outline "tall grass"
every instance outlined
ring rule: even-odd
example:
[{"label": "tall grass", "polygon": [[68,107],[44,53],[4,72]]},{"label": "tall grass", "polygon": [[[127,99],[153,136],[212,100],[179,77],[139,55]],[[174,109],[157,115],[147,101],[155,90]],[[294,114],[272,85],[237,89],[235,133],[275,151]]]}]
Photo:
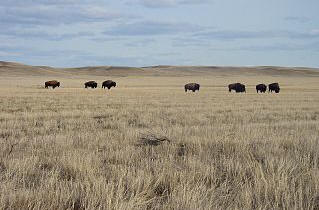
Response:
[{"label": "tall grass", "polygon": [[[115,78],[119,86],[109,91],[99,89],[94,90],[86,89],[81,85],[85,80],[73,80],[60,78],[63,87],[53,90],[45,90],[41,85],[45,78],[30,78],[26,80],[2,79],[0,92],[0,209],[261,209],[319,209],[319,84],[317,78],[300,78],[266,77],[265,82],[281,82],[283,91],[279,94],[256,94],[254,87],[262,79],[257,76],[246,78],[221,78],[186,77],[166,78],[160,77],[138,78]],[[228,93],[227,84],[238,81],[246,83],[248,89],[246,94]],[[200,82],[202,87],[199,93],[184,93],[183,85],[190,81]],[[166,139],[155,144],[146,143],[158,139]]]}]

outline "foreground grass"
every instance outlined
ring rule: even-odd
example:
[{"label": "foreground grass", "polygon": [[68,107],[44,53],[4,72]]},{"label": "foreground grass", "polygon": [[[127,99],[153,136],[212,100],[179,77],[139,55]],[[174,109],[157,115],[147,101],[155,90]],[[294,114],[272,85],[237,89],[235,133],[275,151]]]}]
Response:
[{"label": "foreground grass", "polygon": [[[118,78],[120,86],[110,92],[80,88],[76,88],[81,81],[65,81],[64,88],[49,90],[16,81],[7,81],[0,89],[0,209],[7,209],[206,209],[319,209],[319,94],[318,79],[306,78],[269,78],[269,80],[286,81],[281,94],[256,94],[252,85],[260,78],[254,77],[247,79],[248,87],[248,94],[229,94],[223,85],[227,79],[215,78],[197,78],[204,85],[200,93],[184,93],[182,86],[176,85],[190,80],[190,78],[179,78],[167,79],[154,77],[145,79],[134,78],[132,79]],[[157,146],[140,145],[140,139],[150,134],[160,137],[164,136],[171,141],[164,141]],[[8,87],[10,83],[20,85]],[[239,81],[245,78],[233,78]]]}]

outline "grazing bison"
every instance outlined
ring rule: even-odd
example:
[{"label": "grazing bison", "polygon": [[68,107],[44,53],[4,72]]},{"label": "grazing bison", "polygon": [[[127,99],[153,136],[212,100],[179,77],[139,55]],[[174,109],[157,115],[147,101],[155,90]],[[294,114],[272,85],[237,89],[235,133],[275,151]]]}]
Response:
[{"label": "grazing bison", "polygon": [[280,92],[280,88],[278,83],[271,83],[273,84],[269,84],[268,88],[269,92],[271,92],[275,91],[275,93],[279,93]]},{"label": "grazing bison", "polygon": [[112,87],[116,87],[116,82],[115,82],[111,80],[106,80],[108,81],[104,81],[102,84],[102,88],[106,89],[105,88],[111,89],[110,88]]},{"label": "grazing bison", "polygon": [[267,89],[267,86],[264,84],[259,84],[255,86],[257,87],[256,88],[257,94],[258,92],[265,93]]},{"label": "grazing bison", "polygon": [[85,88],[91,87],[92,89],[97,88],[97,82],[93,81],[89,81],[84,84],[85,86]]},{"label": "grazing bison", "polygon": [[49,81],[45,82],[45,88],[47,88],[51,86],[53,89],[57,87],[60,87],[60,82],[59,82],[55,80],[51,80],[53,81]]},{"label": "grazing bison", "polygon": [[234,84],[230,84],[228,85],[229,91],[230,93],[233,89],[236,93],[242,92],[246,92],[245,85],[244,85],[240,83],[232,83]]},{"label": "grazing bison", "polygon": [[196,83],[189,83],[185,85],[184,88],[185,88],[185,92],[187,92],[187,90],[192,90],[194,93],[197,89],[199,92],[200,86],[200,85]]}]

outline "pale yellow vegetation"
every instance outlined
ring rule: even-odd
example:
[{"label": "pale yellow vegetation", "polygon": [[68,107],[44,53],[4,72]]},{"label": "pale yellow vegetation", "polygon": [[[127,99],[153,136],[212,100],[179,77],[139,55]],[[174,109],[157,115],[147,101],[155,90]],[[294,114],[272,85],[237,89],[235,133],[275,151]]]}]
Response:
[{"label": "pale yellow vegetation", "polygon": [[[82,75],[77,77],[63,76],[50,77],[40,76],[21,77],[15,76],[1,76],[0,81],[0,209],[228,209],[319,209],[319,77],[313,76],[257,75],[226,75],[219,73],[215,75],[157,76],[94,76]],[[261,83],[280,82],[282,90],[280,94],[257,94],[254,85]],[[228,93],[227,85],[232,82],[241,82],[247,85],[247,94]],[[197,82],[202,85],[199,93],[185,93],[183,87],[186,82]],[[100,89],[101,81],[112,78],[119,85],[110,91]],[[45,80],[58,79],[61,83],[61,88],[46,90],[43,86]],[[100,83],[97,89],[84,89],[83,83],[89,80],[95,80]],[[159,142],[147,144],[147,140]]]}]

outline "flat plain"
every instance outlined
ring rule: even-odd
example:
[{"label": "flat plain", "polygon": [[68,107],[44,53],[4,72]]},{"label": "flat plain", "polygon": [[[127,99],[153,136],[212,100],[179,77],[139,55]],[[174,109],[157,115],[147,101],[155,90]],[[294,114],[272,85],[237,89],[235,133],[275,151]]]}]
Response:
[{"label": "flat plain", "polygon": [[[183,67],[161,66],[138,68],[116,67],[94,67],[67,69],[56,69],[48,67],[35,67],[12,63],[0,62],[0,209],[319,209],[319,73],[316,69],[265,67]],[[282,91],[278,94],[256,94],[255,84],[279,82]],[[228,93],[227,85],[234,82],[246,83],[247,93]],[[201,91],[184,93],[183,85],[189,82],[201,83]],[[101,82],[110,78],[117,82],[117,87],[109,91],[101,89]],[[44,82],[53,79],[59,80],[62,87],[54,89],[44,89]],[[98,89],[85,89],[83,83],[93,79],[99,83]]]}]

